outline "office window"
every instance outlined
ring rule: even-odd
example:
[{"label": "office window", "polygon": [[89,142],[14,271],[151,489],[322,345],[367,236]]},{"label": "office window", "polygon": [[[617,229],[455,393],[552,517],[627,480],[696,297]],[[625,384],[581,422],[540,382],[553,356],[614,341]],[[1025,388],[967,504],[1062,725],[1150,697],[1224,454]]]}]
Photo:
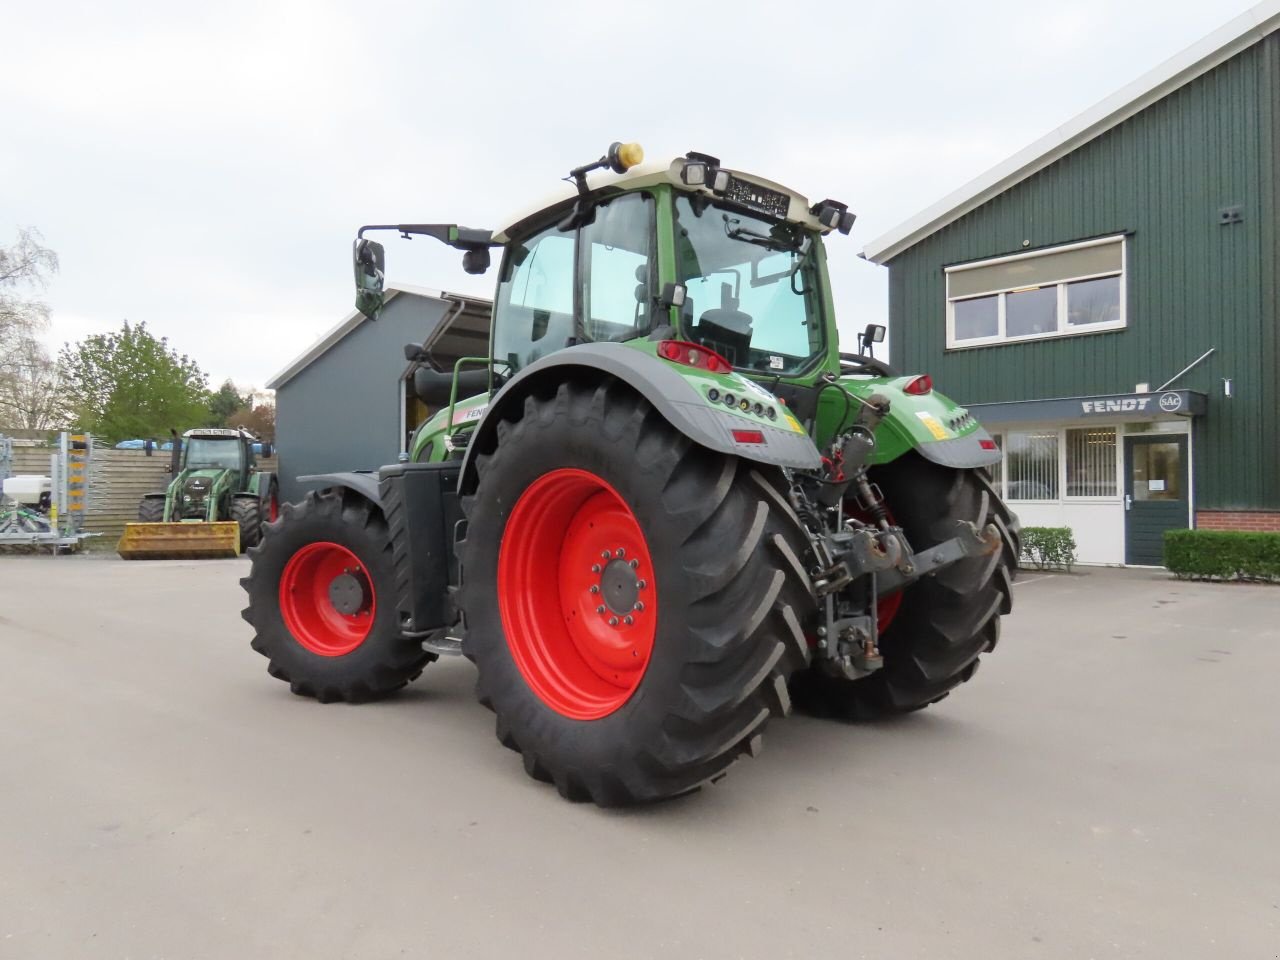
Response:
[{"label": "office window", "polygon": [[1059,435],[1057,430],[1027,431],[1009,431],[1005,437],[1007,472],[1007,485],[1006,498],[1012,501],[1021,500],[1058,500]]},{"label": "office window", "polygon": [[1066,497],[1113,497],[1117,495],[1117,432],[1115,427],[1090,427],[1066,430]]},{"label": "office window", "polygon": [[1119,329],[1125,327],[1125,237],[1112,237],[946,268],[946,335],[948,348],[965,348]]}]

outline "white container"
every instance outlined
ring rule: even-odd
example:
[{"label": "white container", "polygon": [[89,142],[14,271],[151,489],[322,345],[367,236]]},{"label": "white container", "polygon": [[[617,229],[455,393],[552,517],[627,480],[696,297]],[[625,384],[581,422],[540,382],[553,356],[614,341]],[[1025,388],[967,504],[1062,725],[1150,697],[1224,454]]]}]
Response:
[{"label": "white container", "polygon": [[2,488],[4,497],[20,503],[35,504],[39,503],[42,495],[52,492],[52,479],[44,476],[25,475],[9,477],[3,480]]}]

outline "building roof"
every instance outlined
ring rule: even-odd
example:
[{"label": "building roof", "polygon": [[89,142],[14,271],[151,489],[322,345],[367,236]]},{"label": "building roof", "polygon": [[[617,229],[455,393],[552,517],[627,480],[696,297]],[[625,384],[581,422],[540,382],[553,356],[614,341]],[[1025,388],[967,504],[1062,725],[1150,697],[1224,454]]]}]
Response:
[{"label": "building roof", "polygon": [[862,254],[869,261],[882,264],[1027,178],[1253,45],[1280,27],[1280,0],[1265,0],[1191,46],[920,213],[867,244]]},{"label": "building roof", "polygon": [[[357,310],[352,310],[341,321],[319,338],[301,354],[266,382],[267,389],[278,389],[332,348],[368,319]],[[480,298],[470,297],[404,283],[388,283],[385,288],[386,294],[384,302],[388,303],[399,294],[404,293],[427,298],[477,304],[487,302]]]}]

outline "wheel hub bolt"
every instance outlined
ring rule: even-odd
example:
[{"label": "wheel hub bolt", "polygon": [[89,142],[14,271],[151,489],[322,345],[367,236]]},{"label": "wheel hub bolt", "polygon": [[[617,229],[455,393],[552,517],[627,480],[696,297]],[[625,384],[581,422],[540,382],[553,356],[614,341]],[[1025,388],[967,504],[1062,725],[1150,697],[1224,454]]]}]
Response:
[{"label": "wheel hub bolt", "polygon": [[643,579],[639,579],[636,586],[640,589],[645,589],[647,586],[647,581]]},{"label": "wheel hub bolt", "polygon": [[611,558],[611,554],[608,550],[604,550],[601,555],[603,559],[607,560]]},{"label": "wheel hub bolt", "polygon": [[638,612],[642,612],[644,609],[644,605],[642,601],[637,601],[633,607],[634,611]]},{"label": "wheel hub bolt", "polygon": [[628,614],[623,621],[626,625],[632,625],[634,622],[634,618]]},{"label": "wheel hub bolt", "polygon": [[607,608],[603,604],[596,607],[596,612],[599,614],[604,614]]},{"label": "wheel hub bolt", "polygon": [[639,562],[638,560],[633,558],[633,559],[629,561],[629,565],[634,569],[638,568]]},{"label": "wheel hub bolt", "polygon": [[602,569],[600,564],[593,564],[590,570],[594,573],[600,573]]},{"label": "wheel hub bolt", "polygon": [[599,593],[600,587],[594,584],[590,586],[590,593],[595,594]]},{"label": "wheel hub bolt", "polygon": [[624,549],[618,548],[615,553],[615,555],[618,559],[624,557],[625,553]]},{"label": "wheel hub bolt", "polygon": [[610,617],[608,621],[610,626],[617,626],[619,622],[617,617]]}]

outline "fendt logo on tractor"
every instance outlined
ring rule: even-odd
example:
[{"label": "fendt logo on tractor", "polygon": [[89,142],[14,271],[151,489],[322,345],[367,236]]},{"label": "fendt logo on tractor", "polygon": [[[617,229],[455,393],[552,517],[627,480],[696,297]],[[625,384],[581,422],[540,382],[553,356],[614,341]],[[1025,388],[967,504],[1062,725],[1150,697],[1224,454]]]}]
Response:
[{"label": "fendt logo on tractor", "polygon": [[477,666],[479,700],[495,712],[498,739],[522,755],[526,771],[570,799],[615,806],[676,796],[719,778],[737,758],[758,753],[766,723],[797,705],[821,714],[854,717],[908,712],[935,703],[974,674],[980,655],[996,646],[1020,549],[1018,522],[990,485],[985,469],[1001,456],[988,433],[921,375],[902,375],[872,355],[885,328],[869,325],[855,354],[840,352],[824,239],[851,231],[855,216],[836,200],[817,201],[700,152],[645,166],[639,145],[615,143],[600,160],[572,169],[562,198],[495,231],[422,223],[362,226],[353,247],[358,307],[375,320],[384,300],[385,248],[365,235],[381,229],[434,238],[461,251],[464,270],[480,274],[499,261],[488,352],[441,370],[418,344],[406,348],[418,394],[435,413],[416,429],[408,460],[378,471],[306,478],[323,485],[266,526],[245,584],[254,647],[295,693],[325,701],[368,701],[399,690],[441,655],[465,655]]}]

